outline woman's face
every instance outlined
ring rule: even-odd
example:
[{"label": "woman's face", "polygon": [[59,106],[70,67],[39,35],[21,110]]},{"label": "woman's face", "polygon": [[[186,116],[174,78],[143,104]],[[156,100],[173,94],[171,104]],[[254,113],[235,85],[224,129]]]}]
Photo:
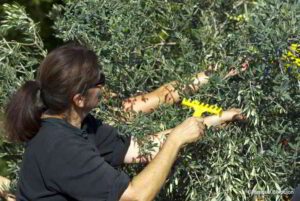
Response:
[{"label": "woman's face", "polygon": [[103,86],[101,85],[96,85],[96,86],[89,89],[88,90],[86,97],[86,99],[85,108],[90,111],[91,110],[97,106],[99,102],[101,95],[102,90],[103,92]]}]

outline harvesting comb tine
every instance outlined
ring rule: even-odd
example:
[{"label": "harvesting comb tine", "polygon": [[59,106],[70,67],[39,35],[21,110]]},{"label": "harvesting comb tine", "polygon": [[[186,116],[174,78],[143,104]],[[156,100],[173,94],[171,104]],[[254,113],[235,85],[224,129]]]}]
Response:
[{"label": "harvesting comb tine", "polygon": [[213,114],[220,115],[222,112],[222,108],[221,108],[216,105],[211,105],[203,103],[202,103],[197,100],[192,101],[192,100],[183,99],[182,104],[183,105],[190,107],[192,107],[194,109],[194,113],[193,116],[201,117],[201,116],[204,112],[208,112]]}]

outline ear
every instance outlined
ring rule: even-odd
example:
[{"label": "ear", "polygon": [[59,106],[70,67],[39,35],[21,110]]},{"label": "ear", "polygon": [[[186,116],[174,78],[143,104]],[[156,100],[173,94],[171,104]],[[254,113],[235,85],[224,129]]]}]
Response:
[{"label": "ear", "polygon": [[85,105],[85,99],[81,94],[77,94],[73,97],[73,101],[74,105],[80,108],[83,108]]}]

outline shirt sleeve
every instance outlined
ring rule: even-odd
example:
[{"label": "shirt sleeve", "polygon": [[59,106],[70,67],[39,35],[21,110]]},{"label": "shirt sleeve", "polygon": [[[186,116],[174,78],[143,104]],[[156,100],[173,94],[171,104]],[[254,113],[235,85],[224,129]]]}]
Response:
[{"label": "shirt sleeve", "polygon": [[115,167],[119,166],[124,163],[124,159],[130,145],[131,138],[130,136],[126,136],[120,135],[117,129],[105,124],[101,124],[103,125],[99,126],[96,132],[95,137],[95,144],[99,151],[101,156],[105,158],[106,161],[110,164]]},{"label": "shirt sleeve", "polygon": [[49,162],[49,167],[47,170],[47,177],[52,178],[49,180],[50,184],[50,188],[55,188],[56,191],[61,192],[65,195],[76,200],[94,201],[98,200],[117,201],[128,186],[130,179],[124,172],[116,170],[103,159],[99,154],[96,147],[80,139],[69,139],[68,141],[56,146],[52,159]]}]

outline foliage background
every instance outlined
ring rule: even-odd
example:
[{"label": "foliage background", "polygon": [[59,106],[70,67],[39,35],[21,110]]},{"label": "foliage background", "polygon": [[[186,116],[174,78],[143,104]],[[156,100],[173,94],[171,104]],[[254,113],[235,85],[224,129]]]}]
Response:
[{"label": "foliage background", "polygon": [[[189,81],[188,77],[211,66],[218,68],[209,83],[194,95],[186,94],[181,95],[226,108],[241,107],[248,118],[247,124],[233,124],[223,129],[209,129],[207,135],[202,141],[186,147],[181,153],[166,184],[156,200],[251,200],[254,196],[248,191],[291,191],[300,181],[299,138],[300,118],[300,83],[297,79],[298,65],[292,65],[293,71],[287,69],[282,57],[291,44],[299,44],[300,28],[300,0],[251,0],[229,1],[221,0],[211,1],[181,0],[165,1],[156,0],[138,1],[129,0],[125,1],[84,0],[82,1],[66,1],[62,4],[55,5],[49,15],[54,22],[55,37],[63,41],[78,40],[89,45],[99,56],[105,72],[108,77],[108,85],[113,91],[118,92],[118,97],[110,99],[108,103],[101,104],[94,111],[96,115],[119,128],[121,132],[141,138],[155,132],[173,127],[193,113],[177,105],[164,105],[154,112],[147,115],[140,114],[131,122],[122,121],[121,112],[113,108],[120,106],[120,100],[130,96],[152,90],[164,83],[174,80],[179,80],[185,83]],[[0,101],[2,109],[7,97],[25,80],[33,78],[37,64],[47,53],[44,43],[39,34],[39,26],[18,6],[8,6],[3,9],[8,12],[1,26],[1,57],[0,62],[1,72],[1,94]],[[8,160],[10,177],[15,178],[22,148],[5,142],[1,147],[3,156]],[[239,76],[226,81],[221,77],[232,68],[239,68],[245,60],[250,60],[250,69]],[[23,33],[20,41],[10,40],[7,34],[9,30],[18,30]],[[141,170],[142,166],[125,167],[132,176]],[[282,200],[282,195],[276,194],[266,195],[265,200]],[[151,144],[145,142],[145,148],[151,148]]]}]

